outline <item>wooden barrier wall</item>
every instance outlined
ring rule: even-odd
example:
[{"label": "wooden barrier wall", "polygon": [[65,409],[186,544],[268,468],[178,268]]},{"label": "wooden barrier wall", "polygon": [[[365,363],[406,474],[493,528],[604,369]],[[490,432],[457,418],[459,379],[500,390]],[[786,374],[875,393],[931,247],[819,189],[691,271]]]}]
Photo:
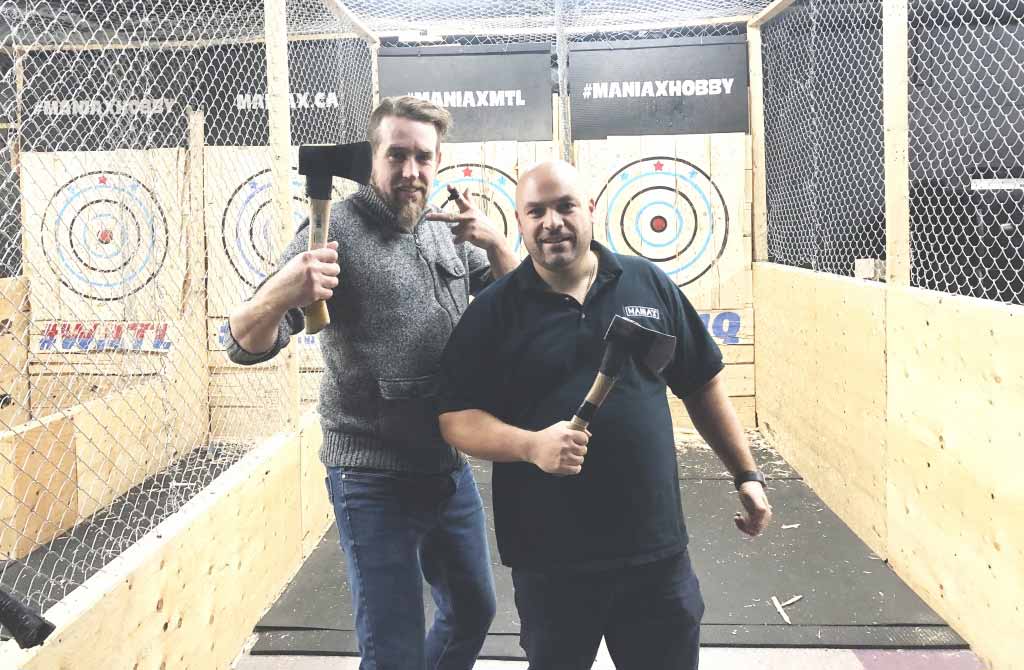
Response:
[{"label": "wooden barrier wall", "polygon": [[171,668],[178,670],[206,670],[228,667],[251,634],[255,624],[322,537],[333,519],[323,483],[324,473],[316,454],[320,441],[318,417],[307,414],[294,434],[276,436],[250,453],[197,497],[46,613],[57,628],[44,646],[20,651],[13,640],[0,644],[0,667],[39,670],[58,668]]},{"label": "wooden barrier wall", "polygon": [[977,654],[999,670],[1024,668],[1017,649],[1024,591],[1024,526],[1019,521],[1024,495],[1005,465],[1014,462],[1024,438],[1024,308],[911,288],[889,286],[758,262],[755,266],[755,287],[762,337],[757,340],[757,410],[760,423],[782,454],[839,516],[963,637]]},{"label": "wooden barrier wall", "polygon": [[28,281],[22,276],[0,280],[0,421],[5,429],[9,430],[27,421],[30,417],[28,398],[29,394],[28,372],[29,318]]},{"label": "wooden barrier wall", "polygon": [[[0,499],[0,554],[19,559],[108,504],[115,498],[153,474],[162,470],[192,447],[205,442],[206,424],[195,419],[202,406],[178,406],[170,400],[184,391],[175,388],[173,379],[157,378],[105,397],[94,399],[38,420],[33,420],[0,434],[0,489],[6,493]],[[185,413],[185,421],[178,417],[177,411]]]}]

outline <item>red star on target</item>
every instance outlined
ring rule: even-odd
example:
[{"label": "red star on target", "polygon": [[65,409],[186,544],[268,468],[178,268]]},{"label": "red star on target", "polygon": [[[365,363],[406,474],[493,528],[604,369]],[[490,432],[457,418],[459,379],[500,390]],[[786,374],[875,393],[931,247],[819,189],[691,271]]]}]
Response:
[{"label": "red star on target", "polygon": [[472,169],[469,167],[465,167],[462,172],[465,177],[470,177],[472,174]]},{"label": "red star on target", "polygon": [[107,182],[107,177],[105,176],[100,176],[99,179],[99,183],[102,184],[106,184]]},{"label": "red star on target", "polygon": [[664,166],[664,164],[660,161],[658,161],[654,163],[654,167],[656,171],[662,171]]}]

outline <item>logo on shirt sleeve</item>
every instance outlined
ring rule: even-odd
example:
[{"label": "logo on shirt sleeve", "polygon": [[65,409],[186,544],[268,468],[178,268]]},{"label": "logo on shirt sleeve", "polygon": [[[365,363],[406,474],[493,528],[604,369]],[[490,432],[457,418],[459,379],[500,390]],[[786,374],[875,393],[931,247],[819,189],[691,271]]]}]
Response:
[{"label": "logo on shirt sleeve", "polygon": [[624,315],[631,318],[642,317],[660,320],[660,312],[657,308],[642,306],[624,306]]}]

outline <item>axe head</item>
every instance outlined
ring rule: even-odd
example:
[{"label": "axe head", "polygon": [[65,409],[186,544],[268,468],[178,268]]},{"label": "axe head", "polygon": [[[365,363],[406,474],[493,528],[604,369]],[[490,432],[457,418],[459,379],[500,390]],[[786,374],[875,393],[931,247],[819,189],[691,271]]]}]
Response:
[{"label": "axe head", "polygon": [[605,354],[601,366],[601,372],[610,377],[617,377],[626,361],[631,358],[654,374],[659,374],[671,360],[675,349],[676,337],[647,328],[628,318],[616,315],[607,329],[604,339],[607,343]]},{"label": "axe head", "polygon": [[333,176],[342,177],[363,185],[369,184],[372,164],[372,152],[369,142],[364,141],[347,144],[329,145],[304,145],[299,148],[299,173],[307,177],[307,194],[311,199],[329,200],[331,196],[331,183]]}]

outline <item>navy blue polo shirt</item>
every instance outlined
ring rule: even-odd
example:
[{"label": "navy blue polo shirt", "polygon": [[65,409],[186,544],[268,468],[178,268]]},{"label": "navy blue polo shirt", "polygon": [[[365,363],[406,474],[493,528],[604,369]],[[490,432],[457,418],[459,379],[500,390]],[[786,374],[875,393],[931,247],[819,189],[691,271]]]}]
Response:
[{"label": "navy blue polo shirt", "polygon": [[539,430],[571,418],[593,383],[605,348],[603,336],[616,313],[678,338],[673,360],[660,376],[630,362],[588,428],[592,434],[581,475],[554,477],[530,463],[494,463],[493,499],[498,547],[504,565],[532,570],[609,569],[657,560],[682,551],[688,540],[681,508],[676,455],[665,384],[680,398],[703,386],[723,369],[721,353],[689,301],[659,268],[643,258],[614,254],[595,242],[591,244],[599,259],[597,276],[582,306],[573,298],[550,290],[528,257],[517,269],[495,282],[468,306],[442,356],[440,413],[479,408],[520,429]]}]

